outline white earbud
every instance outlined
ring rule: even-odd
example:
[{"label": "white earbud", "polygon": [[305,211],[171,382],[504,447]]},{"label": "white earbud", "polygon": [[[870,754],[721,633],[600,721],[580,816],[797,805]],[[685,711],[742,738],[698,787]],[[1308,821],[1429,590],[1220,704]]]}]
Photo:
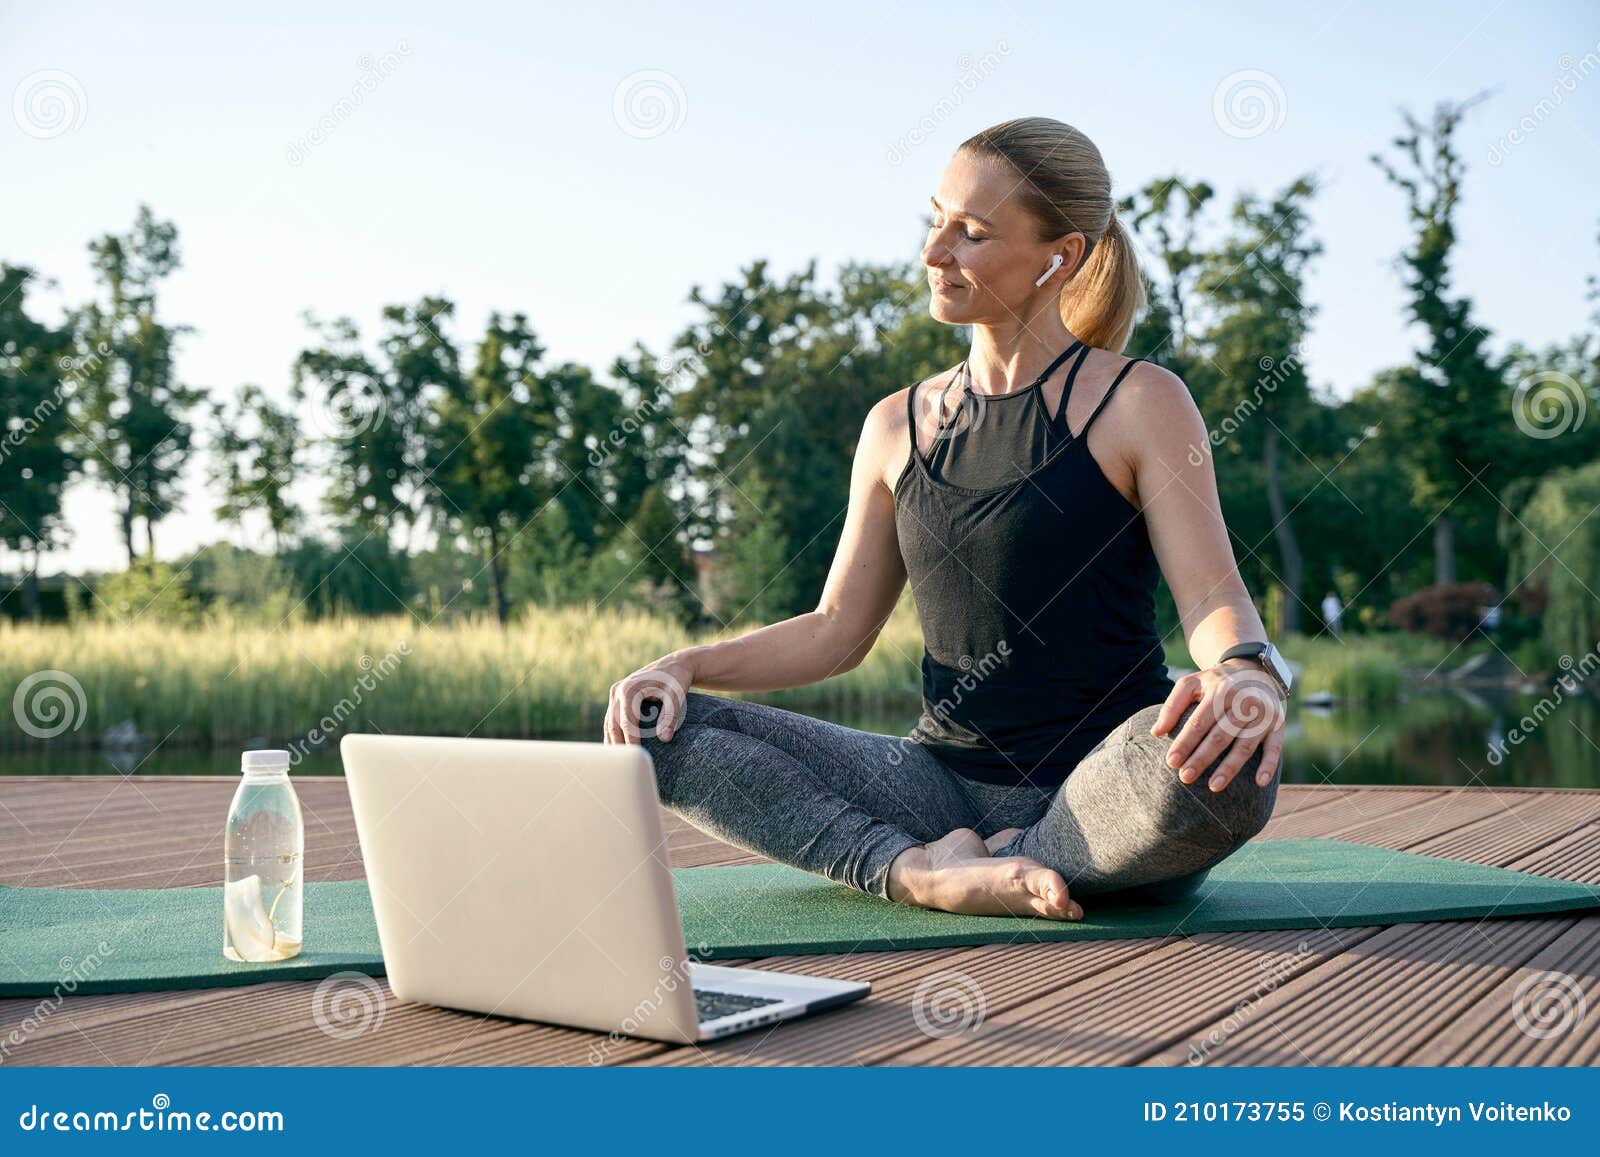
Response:
[{"label": "white earbud", "polygon": [[1042,286],[1064,262],[1064,257],[1058,253],[1052,255],[1050,268],[1039,278],[1036,281],[1036,286]]}]

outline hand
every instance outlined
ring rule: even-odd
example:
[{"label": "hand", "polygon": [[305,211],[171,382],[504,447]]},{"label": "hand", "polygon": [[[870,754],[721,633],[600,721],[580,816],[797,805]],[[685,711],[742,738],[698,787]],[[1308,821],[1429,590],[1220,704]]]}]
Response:
[{"label": "hand", "polygon": [[1151,731],[1154,736],[1166,733],[1194,700],[1199,704],[1172,743],[1167,760],[1170,767],[1181,768],[1179,779],[1190,785],[1226,750],[1227,756],[1215,770],[1208,785],[1214,793],[1224,790],[1259,746],[1263,751],[1255,779],[1258,786],[1266,788],[1279,767],[1286,716],[1283,694],[1277,684],[1258,664],[1235,658],[1205,671],[1184,675],[1176,683]]},{"label": "hand", "polygon": [[605,743],[639,744],[644,736],[652,735],[664,742],[670,740],[677,724],[685,715],[687,693],[693,684],[693,672],[688,661],[669,655],[641,668],[611,686],[603,730]]}]

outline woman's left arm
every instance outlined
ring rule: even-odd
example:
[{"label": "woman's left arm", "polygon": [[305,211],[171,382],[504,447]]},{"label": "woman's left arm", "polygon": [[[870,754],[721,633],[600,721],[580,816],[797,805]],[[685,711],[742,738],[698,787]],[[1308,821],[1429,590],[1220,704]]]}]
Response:
[{"label": "woman's left arm", "polygon": [[1185,783],[1193,783],[1223,752],[1227,754],[1208,782],[1212,791],[1223,791],[1258,747],[1263,749],[1255,781],[1264,788],[1279,768],[1286,711],[1279,687],[1258,664],[1243,658],[1217,663],[1222,653],[1241,642],[1266,640],[1267,634],[1238,572],[1218,497],[1209,432],[1183,380],[1163,368],[1147,364],[1137,367],[1123,387],[1136,386],[1137,402],[1122,411],[1139,436],[1124,439],[1155,555],[1176,603],[1189,652],[1200,670],[1177,680],[1151,732],[1164,735],[1193,701],[1199,704],[1172,744],[1167,760]]}]

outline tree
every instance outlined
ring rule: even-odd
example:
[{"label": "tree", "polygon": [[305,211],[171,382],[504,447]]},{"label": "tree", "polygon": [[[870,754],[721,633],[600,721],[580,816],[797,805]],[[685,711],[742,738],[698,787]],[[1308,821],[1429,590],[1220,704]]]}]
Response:
[{"label": "tree", "polygon": [[761,603],[768,610],[786,617],[814,605],[827,575],[847,507],[851,462],[864,417],[879,399],[960,360],[965,344],[959,331],[929,318],[926,281],[905,265],[846,265],[840,269],[836,291],[817,290],[814,265],[778,283],[768,277],[765,262],[757,261],[713,296],[694,289],[690,299],[703,311],[673,346],[688,364],[689,387],[677,395],[676,415],[688,438],[683,502],[692,546],[743,540],[748,536],[727,524],[750,515],[752,507],[744,472],[757,461],[769,498],[760,515],[771,523],[771,542],[784,541],[794,553],[780,562],[786,577]]},{"label": "tree", "polygon": [[1149,310],[1130,341],[1130,350],[1172,370],[1189,382],[1198,367],[1191,346],[1193,339],[1194,284],[1206,256],[1196,243],[1200,219],[1215,190],[1206,182],[1189,182],[1177,174],[1152,181],[1142,189],[1119,202],[1118,210],[1127,215],[1130,230],[1153,248],[1164,275],[1160,280],[1144,273]]},{"label": "tree", "polygon": [[410,612],[411,570],[409,558],[365,527],[341,527],[336,542],[326,542],[312,536],[295,541],[279,558],[292,577],[295,605],[314,618],[337,614],[376,615]]},{"label": "tree", "polygon": [[626,537],[634,544],[638,571],[648,589],[648,600],[654,608],[688,622],[699,610],[695,571],[687,549],[678,532],[681,522],[659,487],[653,485],[647,490],[627,528]]},{"label": "tree", "polygon": [[0,544],[26,556],[27,572],[23,590],[24,609],[30,618],[38,617],[38,569],[41,552],[56,544],[62,536],[62,495],[80,465],[69,448],[66,387],[61,378],[61,360],[71,348],[70,335],[31,319],[26,310],[26,292],[35,275],[31,269],[0,264]]},{"label": "tree", "polygon": [[357,326],[347,317],[323,324],[308,314],[305,319],[322,343],[299,354],[294,367],[293,387],[310,401],[311,432],[327,456],[330,484],[326,500],[327,510],[341,523],[357,526],[386,540],[403,539],[408,546],[427,507],[424,482],[426,451],[421,426],[433,395],[459,377],[458,353],[438,332],[453,314],[455,306],[444,299],[424,297],[414,305],[385,307],[379,347],[385,363],[382,367],[362,350]]},{"label": "tree", "polygon": [[516,535],[542,505],[533,476],[541,423],[550,423],[551,413],[532,404],[532,384],[536,379],[536,364],[545,352],[520,313],[503,323],[499,314],[492,314],[471,374],[443,386],[426,423],[429,487],[442,522],[478,541],[489,574],[492,603],[498,621],[505,624],[510,614],[503,549],[508,535]]},{"label": "tree", "polygon": [[1308,380],[1301,349],[1315,311],[1303,301],[1305,268],[1323,249],[1310,237],[1306,203],[1315,193],[1314,181],[1305,176],[1268,201],[1249,195],[1240,196],[1232,211],[1232,231],[1199,261],[1195,287],[1215,318],[1200,342],[1217,375],[1205,399],[1207,414],[1231,423],[1221,450],[1258,459],[1280,565],[1275,581],[1283,588],[1283,631],[1298,631],[1305,562],[1292,524],[1282,461],[1284,440],[1302,454],[1292,433],[1310,404]]},{"label": "tree", "polygon": [[1510,556],[1508,592],[1526,586],[1537,587],[1545,604],[1542,626],[1543,638],[1553,652],[1574,661],[1592,651],[1600,637],[1600,602],[1592,593],[1600,583],[1600,522],[1590,516],[1600,507],[1600,461],[1550,472],[1535,485],[1525,484],[1511,491],[1517,517],[1502,518],[1499,531]]},{"label": "tree", "polygon": [[257,510],[265,516],[276,549],[282,551],[285,537],[293,531],[300,514],[287,492],[296,475],[300,451],[300,436],[294,412],[273,403],[257,385],[242,386],[232,403],[214,402],[211,408],[214,431],[210,478],[222,491],[222,500],[215,510],[220,521],[242,527],[247,514]]},{"label": "tree", "polygon": [[721,611],[730,623],[765,624],[790,616],[796,599],[796,581],[790,566],[793,557],[773,503],[773,491],[760,471],[752,468],[744,476],[739,489],[743,499],[738,517],[729,522],[723,534],[719,580]]},{"label": "tree", "polygon": [[182,470],[190,455],[193,430],[185,415],[203,398],[203,392],[179,383],[174,369],[175,340],[188,327],[170,327],[157,320],[156,287],[180,265],[175,225],[156,220],[148,206],[140,206],[132,231],[125,235],[107,234],[89,245],[96,275],[107,299],[80,308],[73,317],[79,355],[74,359],[81,458],[91,463],[101,482],[117,496],[125,548],[130,562],[135,558],[134,525],[143,520],[146,558],[154,560],[154,526],[169,513],[180,489]]},{"label": "tree", "polygon": [[1461,103],[1441,102],[1427,125],[1404,112],[1405,131],[1391,141],[1395,162],[1375,153],[1371,159],[1403,194],[1415,236],[1400,260],[1405,275],[1410,316],[1424,333],[1417,364],[1400,369],[1390,377],[1391,441],[1409,468],[1415,505],[1434,518],[1434,582],[1456,582],[1458,546],[1468,547],[1476,577],[1491,578],[1500,565],[1494,538],[1497,492],[1515,477],[1515,431],[1504,376],[1487,349],[1488,331],[1473,321],[1471,299],[1451,294],[1450,263],[1456,243],[1455,216],[1464,167],[1453,142],[1456,129],[1480,96]]}]

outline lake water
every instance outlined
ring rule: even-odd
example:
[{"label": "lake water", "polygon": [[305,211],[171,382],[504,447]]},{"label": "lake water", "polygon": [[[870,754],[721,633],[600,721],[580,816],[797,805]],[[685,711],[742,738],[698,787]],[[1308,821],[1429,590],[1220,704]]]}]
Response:
[{"label": "lake water", "polygon": [[[1400,706],[1376,710],[1294,708],[1289,722],[1283,782],[1298,783],[1571,787],[1600,787],[1600,702],[1591,697],[1569,698],[1465,691],[1414,695]],[[55,748],[0,752],[0,774],[231,775],[238,771],[238,750],[185,747],[169,744],[154,751],[118,752]],[[847,726],[903,736],[914,722],[915,704],[898,714],[834,718]],[[336,749],[308,754],[295,768],[296,775],[339,775],[341,770]],[[598,734],[550,735],[550,738],[598,739]]]}]

